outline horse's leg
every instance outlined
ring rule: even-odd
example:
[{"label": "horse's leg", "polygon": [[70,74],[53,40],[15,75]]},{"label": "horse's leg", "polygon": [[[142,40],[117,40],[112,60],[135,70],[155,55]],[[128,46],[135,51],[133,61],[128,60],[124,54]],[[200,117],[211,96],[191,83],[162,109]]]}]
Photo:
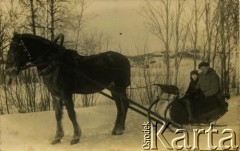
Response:
[{"label": "horse's leg", "polygon": [[73,125],[74,130],[74,134],[71,142],[71,145],[78,143],[81,135],[81,130],[78,123],[76,119],[76,114],[74,108],[74,104],[72,99],[72,95],[68,95],[64,97],[64,101],[68,114],[69,117]]},{"label": "horse's leg", "polygon": [[127,100],[126,88],[121,88],[119,91],[121,95],[120,96],[121,105],[122,113],[122,117],[120,121],[120,127],[122,127],[124,131],[125,127],[125,123],[128,109],[129,105],[128,98]]},{"label": "horse's leg", "polygon": [[117,109],[117,116],[116,120],[115,125],[112,131],[112,135],[119,135],[123,134],[125,127],[126,113],[127,115],[128,106],[129,104],[127,100],[126,91],[124,91],[120,89],[114,89],[114,92],[112,92],[112,95],[115,100]]},{"label": "horse's leg", "polygon": [[59,97],[56,96],[52,96],[55,106],[55,115],[57,123],[57,129],[54,140],[53,139],[52,144],[55,144],[60,143],[61,140],[64,135],[64,131],[63,130],[61,121],[62,117],[62,110],[63,106],[62,101]]},{"label": "horse's leg", "polygon": [[112,131],[112,135],[119,135],[123,133],[123,129],[122,132],[120,129],[119,131],[120,119],[122,115],[121,111],[122,113],[121,106],[121,102],[118,96],[113,92],[112,93],[112,97],[114,98],[117,109],[117,115],[114,127]]}]

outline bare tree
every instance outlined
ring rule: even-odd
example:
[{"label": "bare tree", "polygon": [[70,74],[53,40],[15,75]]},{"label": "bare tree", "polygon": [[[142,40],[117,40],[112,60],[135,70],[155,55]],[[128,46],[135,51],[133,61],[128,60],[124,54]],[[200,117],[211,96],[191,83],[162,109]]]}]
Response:
[{"label": "bare tree", "polygon": [[[12,37],[12,31],[22,32],[23,31],[27,32],[31,31],[33,34],[37,34],[38,28],[38,10],[41,3],[37,0],[25,1],[21,1],[18,3],[12,0],[10,1],[4,1],[4,5],[6,9],[0,11],[4,11],[4,13],[1,13],[0,24],[1,32],[0,30],[1,40],[1,55],[4,59],[4,51],[9,41],[10,37]],[[39,78],[35,69],[29,69],[22,72],[19,77],[15,80],[16,82],[14,86],[8,85],[7,75],[1,69],[1,75],[3,82],[1,86],[3,91],[4,91],[3,96],[0,96],[5,100],[4,104],[8,113],[11,113],[10,108],[9,110],[10,105],[14,105],[21,112],[33,112],[39,110],[38,105],[37,95],[38,89],[37,85],[39,81]],[[2,69],[4,68],[4,64],[0,66]],[[50,100],[49,102],[48,104],[50,104]]]},{"label": "bare tree", "polygon": [[211,16],[213,16],[212,13],[212,9],[214,9],[214,5],[213,3],[212,5],[213,1],[207,0],[205,0],[205,5],[204,9],[205,13],[205,20],[204,18],[206,29],[206,41],[205,39],[207,47],[206,46],[207,50],[207,53],[204,49],[203,60],[206,60],[207,62],[211,62],[212,45],[212,39],[214,28],[214,20],[212,20]]},{"label": "bare tree", "polygon": [[49,0],[50,14],[50,19],[51,17],[50,22],[50,26],[51,40],[53,41],[55,37],[55,15],[56,9],[55,11],[56,7],[55,5],[56,1],[54,0]]},{"label": "bare tree", "polygon": [[79,46],[81,42],[81,34],[83,34],[83,31],[87,25],[87,23],[90,18],[90,17],[87,13],[86,15],[86,10],[89,6],[89,4],[84,0],[80,0],[79,3],[77,3],[75,2],[74,4],[76,8],[76,10],[74,10],[71,18],[70,28],[72,28],[69,30],[73,31],[73,34],[75,38],[74,41],[74,50],[78,50]]},{"label": "bare tree", "polygon": [[19,11],[18,3],[17,3],[12,0],[8,1],[0,1],[0,5],[5,7],[4,10],[1,6],[0,11],[0,74],[1,78],[0,82],[2,90],[1,94],[1,98],[4,99],[1,101],[1,105],[5,105],[4,107],[2,106],[1,108],[6,108],[6,112],[9,113],[10,113],[9,106],[10,106],[8,93],[7,94],[8,86],[8,79],[9,79],[6,74],[4,69],[5,65],[5,56],[8,46],[8,42],[10,38],[10,34],[12,34],[12,31],[19,29],[20,23],[16,21],[19,16],[19,14],[21,11],[20,9]]},{"label": "bare tree", "polygon": [[[147,99],[147,103],[151,104],[154,100],[153,98],[154,96],[153,92],[150,85],[154,83],[156,79],[152,73],[153,73],[153,69],[150,68],[150,56],[144,54],[149,54],[148,41],[146,40],[142,49],[143,53],[144,53],[141,64],[141,72],[143,72],[143,75],[139,77],[142,79],[143,78],[145,89],[144,89],[146,93],[142,93],[141,96],[142,103],[146,101]],[[136,46],[137,51],[138,50],[141,50],[140,46]],[[137,84],[136,85],[136,86],[141,87],[141,85]]]},{"label": "bare tree", "polygon": [[198,41],[199,31],[198,27],[199,29],[199,24],[202,14],[200,11],[200,8],[198,4],[198,0],[194,0],[193,14],[193,24],[191,33],[192,35],[191,34],[191,39],[190,39],[192,43],[193,47],[193,55],[194,69],[198,68],[197,67],[197,56],[199,48],[198,47]]},{"label": "bare tree", "polygon": [[34,11],[35,7],[34,9],[34,4],[33,0],[30,0],[31,16],[32,22],[31,27],[32,25],[32,30],[33,34],[37,35],[36,34],[36,28],[34,27],[36,27],[35,23],[36,25],[35,20],[35,9]]},{"label": "bare tree", "polygon": [[8,31],[10,26],[10,22],[8,18],[7,17],[2,14],[4,14],[3,10],[0,9],[0,62],[1,68],[0,70],[2,71],[4,63],[4,52],[6,49],[8,45],[7,44],[8,38],[9,40]]},{"label": "bare tree", "polygon": [[39,16],[38,12],[37,12],[42,5],[42,4],[43,3],[38,0],[23,0],[19,2],[25,10],[26,12],[26,25],[24,25],[26,29],[29,29],[28,25],[29,26],[30,26],[31,33],[32,32],[35,36],[37,33],[37,28],[39,27],[37,21],[37,19],[41,17],[42,16]]},{"label": "bare tree", "polygon": [[189,28],[190,22],[188,21],[184,21],[187,23],[181,23],[183,10],[184,8],[184,4],[185,2],[181,0],[177,0],[177,6],[175,18],[175,22],[173,23],[175,28],[175,62],[174,60],[175,68],[175,77],[174,84],[177,85],[178,85],[178,77],[180,64],[182,59],[182,55],[181,55],[185,50],[187,38],[187,36],[189,32]]},{"label": "bare tree", "polygon": [[[41,24],[37,26],[43,29],[44,29],[45,36],[46,38],[50,37],[50,40],[54,40],[55,36],[58,31],[60,31],[62,32],[64,24],[66,21],[68,17],[68,7],[69,2],[65,0],[47,0],[43,2],[39,0],[41,7],[45,8],[40,11],[38,16],[42,16],[41,23]],[[50,32],[50,36],[49,34]]]},{"label": "bare tree", "polygon": [[222,67],[221,71],[221,75],[222,91],[225,93],[229,94],[229,84],[230,68],[231,52],[233,48],[237,49],[236,46],[236,42],[237,44],[236,38],[239,34],[239,30],[237,30],[236,26],[239,26],[239,14],[238,10],[239,2],[235,1],[232,1],[222,0],[218,2],[219,13],[216,15],[219,15],[219,24],[217,25],[219,30],[221,31],[219,41],[220,39],[220,49],[219,51],[221,59],[221,67]]},{"label": "bare tree", "polygon": [[169,84],[170,82],[170,46],[173,34],[172,20],[173,20],[170,7],[171,5],[171,1],[169,0],[162,0],[156,1],[160,3],[158,3],[152,4],[149,0],[145,0],[146,4],[144,8],[143,6],[143,14],[146,18],[147,19],[148,27],[149,27],[151,32],[156,36],[157,36],[160,41],[164,46],[165,50],[164,61],[166,65],[166,84]]}]

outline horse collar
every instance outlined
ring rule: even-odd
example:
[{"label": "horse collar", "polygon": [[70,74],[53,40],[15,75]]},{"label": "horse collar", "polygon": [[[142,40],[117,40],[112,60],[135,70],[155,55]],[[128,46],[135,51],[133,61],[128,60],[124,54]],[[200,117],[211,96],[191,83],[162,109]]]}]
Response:
[{"label": "horse collar", "polygon": [[20,43],[17,44],[20,45],[23,47],[23,50],[26,55],[28,60],[27,61],[28,63],[19,69],[20,71],[35,66],[39,67],[40,66],[45,65],[45,67],[40,69],[37,70],[39,70],[39,74],[43,76],[47,75],[52,71],[58,66],[56,62],[58,62],[59,59],[63,56],[65,49],[61,48],[59,48],[64,50],[61,50],[60,55],[56,58],[55,58],[54,62],[52,59],[50,62],[44,63],[40,61],[42,61],[41,59],[47,55],[51,50],[50,48],[48,51],[47,51],[42,55],[35,59],[33,59],[29,51],[29,50],[25,44],[22,38],[20,38]]},{"label": "horse collar", "polygon": [[46,67],[40,70],[38,70],[39,75],[44,76],[46,76],[57,68],[58,64],[55,62],[51,62],[53,63],[46,66]]}]

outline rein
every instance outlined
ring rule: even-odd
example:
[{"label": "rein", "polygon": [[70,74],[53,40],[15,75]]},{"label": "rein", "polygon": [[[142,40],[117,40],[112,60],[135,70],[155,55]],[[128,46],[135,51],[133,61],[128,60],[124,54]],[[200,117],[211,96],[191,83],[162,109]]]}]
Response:
[{"label": "rein", "polygon": [[[42,58],[46,56],[46,55],[50,53],[51,49],[50,49],[36,59],[34,61],[30,53],[23,40],[21,38],[20,41],[20,45],[18,42],[18,45],[23,46],[24,49],[23,50],[26,55],[28,58],[28,62],[27,64],[23,66],[18,69],[20,71],[36,66],[36,67],[47,66],[41,69],[37,69],[39,70],[39,74],[42,75],[46,75],[56,68],[57,66],[56,60],[52,60],[44,63],[42,62],[41,61]],[[59,48],[63,50],[62,52],[61,50],[61,52],[57,59],[62,58],[60,57],[64,54],[65,50],[66,49]]]}]

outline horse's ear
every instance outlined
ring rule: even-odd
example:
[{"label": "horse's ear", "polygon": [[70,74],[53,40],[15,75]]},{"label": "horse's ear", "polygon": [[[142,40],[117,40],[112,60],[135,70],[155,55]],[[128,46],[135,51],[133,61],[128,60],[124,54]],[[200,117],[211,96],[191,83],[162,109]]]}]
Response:
[{"label": "horse's ear", "polygon": [[20,34],[14,31],[13,34],[13,35],[12,39],[17,38],[21,35]]},{"label": "horse's ear", "polygon": [[13,37],[18,35],[18,34],[15,30],[13,33]]}]

